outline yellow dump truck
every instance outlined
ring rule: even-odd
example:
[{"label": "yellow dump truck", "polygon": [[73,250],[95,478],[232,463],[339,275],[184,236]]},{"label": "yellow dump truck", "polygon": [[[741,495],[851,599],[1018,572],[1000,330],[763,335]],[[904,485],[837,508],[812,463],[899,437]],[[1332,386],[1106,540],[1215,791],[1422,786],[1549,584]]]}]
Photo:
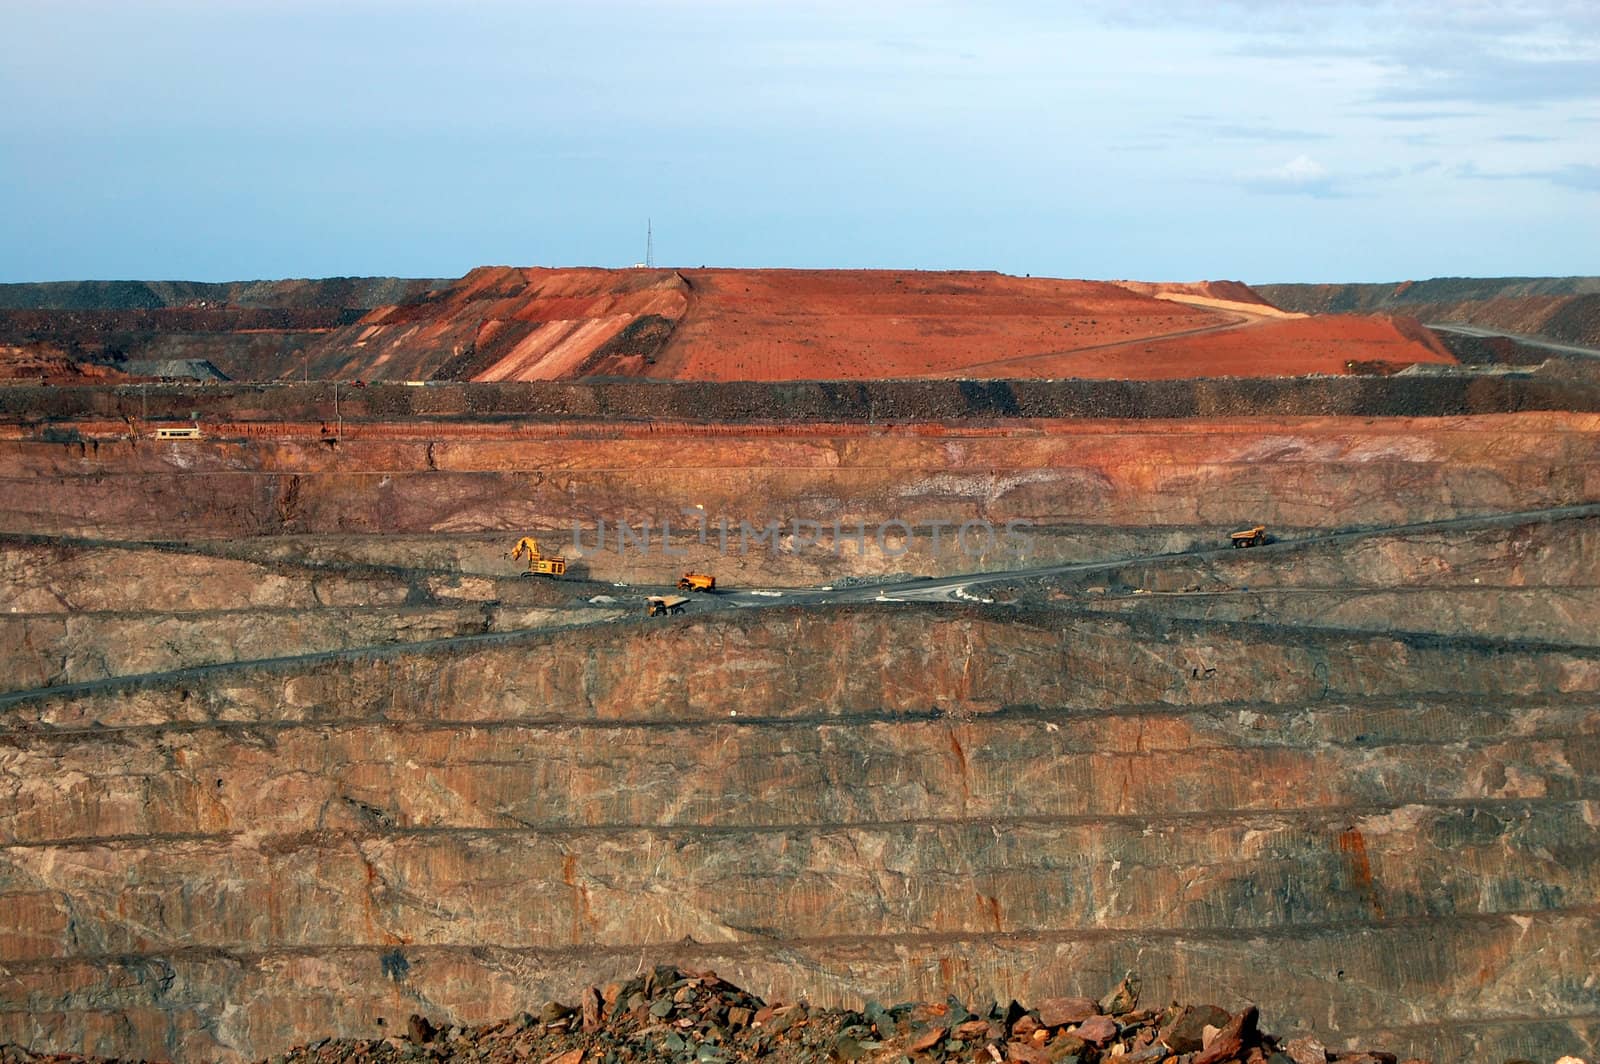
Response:
[{"label": "yellow dump truck", "polygon": [[689,600],[682,596],[648,596],[647,601],[647,615],[651,617],[660,616],[674,615],[683,613]]},{"label": "yellow dump truck", "polygon": [[716,580],[714,576],[706,574],[691,572],[684,572],[676,585],[680,591],[705,592],[714,592],[716,588]]},{"label": "yellow dump truck", "polygon": [[525,536],[518,541],[509,556],[514,560],[527,557],[527,570],[521,574],[524,578],[536,575],[561,576],[565,574],[567,564],[565,558],[543,556],[536,539]]},{"label": "yellow dump truck", "polygon": [[1257,525],[1249,528],[1233,532],[1230,537],[1233,548],[1244,548],[1257,546],[1266,542],[1266,525]]}]

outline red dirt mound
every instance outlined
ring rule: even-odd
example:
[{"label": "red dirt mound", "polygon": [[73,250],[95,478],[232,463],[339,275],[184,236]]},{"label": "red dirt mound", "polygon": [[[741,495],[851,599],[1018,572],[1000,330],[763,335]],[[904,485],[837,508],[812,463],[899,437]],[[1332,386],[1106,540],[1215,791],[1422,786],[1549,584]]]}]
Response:
[{"label": "red dirt mound", "polygon": [[925,376],[963,376],[975,362],[1034,356],[1211,327],[1230,320],[1210,311],[1157,300],[1108,283],[1015,277],[977,272],[930,273],[886,271],[699,270],[683,272],[691,287],[691,306],[651,375],[700,380],[864,379]]},{"label": "red dirt mound", "polygon": [[[1151,283],[1022,278],[984,272],[484,268],[434,288],[393,287],[399,301],[372,309],[197,306],[94,310],[0,310],[0,345],[48,342],[74,363],[118,362],[112,355],[134,350],[140,362],[208,361],[232,379],[532,381],[616,376],[701,381],[861,380],[907,378],[1280,376],[1343,371],[1348,363],[1404,364],[1448,359],[1423,330],[1382,319],[1319,319],[1299,323],[1239,282]],[[21,376],[51,376],[51,369],[14,357]]]},{"label": "red dirt mound", "polygon": [[1142,379],[1202,376],[1270,376],[1344,372],[1348,363],[1451,361],[1423,332],[1382,319],[1341,318],[1295,321],[1234,281],[1165,286],[1017,277],[981,272],[749,270],[521,270],[498,268],[474,271],[459,284],[410,303],[378,310],[326,341],[345,358],[332,375],[374,378],[402,376],[493,381],[620,375],[701,381],[1070,376]]}]

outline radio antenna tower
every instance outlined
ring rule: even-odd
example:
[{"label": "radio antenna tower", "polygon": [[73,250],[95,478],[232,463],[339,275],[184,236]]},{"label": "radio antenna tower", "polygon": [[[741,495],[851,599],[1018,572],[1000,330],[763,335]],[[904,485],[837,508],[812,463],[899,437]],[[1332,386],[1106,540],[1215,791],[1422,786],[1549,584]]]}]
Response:
[{"label": "radio antenna tower", "polygon": [[653,227],[652,220],[647,217],[647,244],[646,249],[645,264],[647,268],[654,268],[653,253]]}]

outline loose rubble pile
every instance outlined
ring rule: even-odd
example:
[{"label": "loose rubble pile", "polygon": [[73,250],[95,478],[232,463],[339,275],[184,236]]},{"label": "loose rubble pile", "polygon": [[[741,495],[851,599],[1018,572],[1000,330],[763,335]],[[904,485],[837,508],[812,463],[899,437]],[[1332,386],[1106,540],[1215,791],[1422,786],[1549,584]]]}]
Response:
[{"label": "loose rubble pile", "polygon": [[1132,972],[1103,999],[1053,998],[1030,1010],[1015,1001],[972,1008],[952,996],[943,1003],[865,1004],[862,1009],[812,1008],[805,1004],[770,1004],[710,973],[659,967],[627,982],[585,989],[576,1006],[547,1001],[537,1016],[525,1012],[508,1021],[476,1028],[436,1028],[427,1018],[413,1014],[404,1037],[362,1041],[327,1041],[291,1051],[274,1062],[423,1060],[500,1061],[535,1060],[547,1064],[623,1064],[634,1061],[672,1061],[676,1064],[739,1064],[760,1059],[775,1062],[915,1062],[972,1061],[978,1064],[1091,1064],[1113,1060],[1129,1064],[1398,1064],[1396,1055],[1382,1052],[1336,1052],[1309,1037],[1283,1042],[1259,1031],[1254,1005],[1235,1014],[1211,1005],[1139,1009],[1139,980]]},{"label": "loose rubble pile", "polygon": [[[1031,1009],[1015,1002],[970,1007],[952,996],[944,1002],[885,1005],[870,1001],[858,1010],[769,1004],[710,973],[658,967],[629,981],[584,989],[575,1005],[549,1001],[538,1011],[480,1027],[438,1026],[422,1015],[411,1015],[403,1033],[372,1039],[326,1039],[273,1058],[273,1064],[410,1061],[537,1062],[541,1064],[623,1064],[640,1061],[669,1061],[675,1064],[742,1064],[750,1061],[903,1064],[968,1061],[978,1064],[1276,1064],[1400,1064],[1394,1053],[1333,1051],[1308,1036],[1284,1042],[1260,1031],[1254,1005],[1232,1014],[1213,1005],[1139,1008],[1139,981],[1132,972],[1103,999],[1052,998]],[[89,1058],[34,1054],[15,1046],[0,1047],[0,1064],[85,1061]],[[1558,1064],[1584,1064],[1573,1057]]]}]

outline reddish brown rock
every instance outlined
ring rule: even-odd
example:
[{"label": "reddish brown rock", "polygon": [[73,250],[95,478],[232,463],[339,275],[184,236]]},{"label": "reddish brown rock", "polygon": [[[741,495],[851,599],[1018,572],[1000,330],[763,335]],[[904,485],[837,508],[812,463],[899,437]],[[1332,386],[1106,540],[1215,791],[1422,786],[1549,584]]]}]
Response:
[{"label": "reddish brown rock", "polygon": [[1221,1064],[1244,1053],[1247,1047],[1253,1045],[1257,1036],[1258,1009],[1252,1004],[1236,1015],[1222,1028],[1206,1047],[1195,1056],[1192,1064]]},{"label": "reddish brown rock", "polygon": [[1079,1025],[1074,1033],[1086,1042],[1103,1047],[1117,1036],[1119,1029],[1117,1022],[1107,1015],[1096,1015],[1089,1018]]},{"label": "reddish brown rock", "polygon": [[1006,1044],[1006,1060],[1020,1064],[1053,1064],[1052,1054],[1043,1049],[1035,1046],[1028,1042],[1020,1042],[1014,1041]]},{"label": "reddish brown rock", "polygon": [[1177,1053],[1195,1052],[1204,1048],[1203,1032],[1208,1025],[1222,1030],[1231,1017],[1227,1011],[1215,1005],[1187,1006],[1160,1029],[1159,1036],[1162,1043]]},{"label": "reddish brown rock", "polygon": [[1099,1002],[1100,1011],[1108,1015],[1117,1016],[1131,1012],[1136,1008],[1140,990],[1141,982],[1136,974],[1130,970],[1124,977],[1119,984]]},{"label": "reddish brown rock", "polygon": [[1326,1047],[1319,1041],[1314,1038],[1307,1036],[1294,1039],[1283,1046],[1283,1050],[1295,1064],[1328,1064],[1328,1053]]},{"label": "reddish brown rock", "polygon": [[1053,1059],[1060,1059],[1075,1054],[1080,1054],[1085,1050],[1089,1043],[1073,1032],[1061,1031],[1049,1042],[1049,1049]]},{"label": "reddish brown rock", "polygon": [[944,1041],[948,1033],[945,1027],[936,1026],[927,1029],[914,1036],[907,1044],[908,1051],[915,1053],[927,1052]]},{"label": "reddish brown rock", "polygon": [[1115,1058],[1118,1064],[1152,1064],[1169,1059],[1171,1055],[1170,1050],[1157,1041],[1131,1051],[1119,1057]]},{"label": "reddish brown rock", "polygon": [[414,1013],[409,1016],[407,1023],[408,1036],[412,1043],[423,1044],[432,1042],[439,1030],[425,1017]]},{"label": "reddish brown rock", "polygon": [[592,986],[585,990],[581,998],[582,1026],[584,1031],[593,1032],[600,1028],[603,1012],[603,1000],[599,988]]},{"label": "reddish brown rock", "polygon": [[779,1034],[804,1021],[807,1015],[807,1009],[802,1005],[785,1005],[773,1009],[769,1017],[764,1021],[760,1021],[759,1014],[757,1019],[766,1030],[774,1034]]},{"label": "reddish brown rock", "polygon": [[966,1021],[958,1025],[953,1031],[954,1037],[967,1041],[989,1037],[991,1030],[991,1021],[980,1019]]},{"label": "reddish brown rock", "polygon": [[1038,1006],[1038,1019],[1043,1026],[1053,1028],[1079,1023],[1100,1012],[1098,1005],[1093,999],[1076,997],[1046,999]]}]

